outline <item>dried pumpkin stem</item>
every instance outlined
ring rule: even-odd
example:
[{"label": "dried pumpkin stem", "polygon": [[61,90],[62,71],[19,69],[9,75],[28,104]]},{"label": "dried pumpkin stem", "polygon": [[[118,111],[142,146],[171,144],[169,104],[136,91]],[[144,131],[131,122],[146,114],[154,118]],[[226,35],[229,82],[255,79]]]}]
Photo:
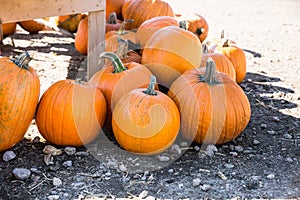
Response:
[{"label": "dried pumpkin stem", "polygon": [[208,58],[206,62],[206,67],[205,74],[203,77],[201,74],[200,79],[201,80],[199,81],[204,82],[210,85],[215,85],[221,83],[217,78],[216,75],[217,74],[215,62],[211,59],[213,58]]},{"label": "dried pumpkin stem", "polygon": [[229,47],[229,41],[230,40],[226,39],[222,46],[223,47]]},{"label": "dried pumpkin stem", "polygon": [[156,79],[157,78],[153,75],[151,75],[151,79],[149,84],[147,90],[143,91],[145,94],[150,95],[157,95],[157,91],[155,91]]},{"label": "dried pumpkin stem", "polygon": [[117,37],[118,47],[117,45],[117,50],[116,54],[122,59],[126,58],[128,57],[127,53],[129,48],[128,47],[128,40],[125,40],[119,37]]},{"label": "dried pumpkin stem", "polygon": [[104,52],[100,54],[100,58],[106,58],[110,59],[114,68],[114,72],[112,73],[119,73],[124,71],[128,69],[123,65],[123,64],[121,60],[115,53],[111,52]]},{"label": "dried pumpkin stem", "polygon": [[12,60],[17,66],[23,69],[29,70],[29,63],[31,60],[32,59],[27,51],[26,51],[22,53],[16,58],[17,59]]},{"label": "dried pumpkin stem", "polygon": [[119,29],[116,33],[118,35],[123,35],[127,33],[126,29],[125,31],[125,26],[127,23],[131,23],[135,21],[132,19],[127,19],[129,20],[124,20],[121,24],[120,28]]},{"label": "dried pumpkin stem", "polygon": [[185,30],[187,30],[187,23],[184,19],[183,21],[179,21],[179,27]]},{"label": "dried pumpkin stem", "polygon": [[117,24],[117,16],[116,12],[111,12],[113,13],[110,13],[106,22],[108,24]]}]

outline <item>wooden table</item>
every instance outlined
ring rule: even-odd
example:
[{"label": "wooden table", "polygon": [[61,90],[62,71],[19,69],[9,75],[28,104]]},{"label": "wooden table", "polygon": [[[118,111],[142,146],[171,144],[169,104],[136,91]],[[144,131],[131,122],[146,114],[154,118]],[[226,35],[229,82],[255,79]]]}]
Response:
[{"label": "wooden table", "polygon": [[88,50],[87,74],[89,79],[95,72],[102,68],[101,67],[99,54],[105,50],[105,16],[106,0],[0,0],[0,23],[15,22],[39,18],[64,15],[74,14],[78,13],[89,12],[89,27],[88,31],[89,35]]}]

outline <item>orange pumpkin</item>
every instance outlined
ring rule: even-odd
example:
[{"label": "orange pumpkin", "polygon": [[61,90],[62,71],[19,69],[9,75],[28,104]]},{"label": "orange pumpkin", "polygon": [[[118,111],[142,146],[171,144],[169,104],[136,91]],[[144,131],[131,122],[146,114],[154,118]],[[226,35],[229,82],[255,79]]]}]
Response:
[{"label": "orange pumpkin", "polygon": [[64,146],[81,146],[89,143],[98,136],[104,123],[106,114],[107,107],[105,99],[100,89],[94,85],[76,81],[74,80],[62,80],[55,83],[45,91],[39,103],[36,116],[36,123],[39,131],[46,140],[53,144]]},{"label": "orange pumpkin", "polygon": [[31,34],[37,34],[37,33],[45,28],[45,25],[42,23],[35,20],[25,20],[27,21],[22,21],[18,23],[22,28]]},{"label": "orange pumpkin", "polygon": [[137,30],[137,35],[136,35],[138,43],[139,43],[141,48],[143,48],[144,47],[146,43],[153,34],[160,29],[167,26],[179,26],[179,22],[173,17],[167,16],[158,16],[147,20],[142,23]]},{"label": "orange pumpkin", "polygon": [[234,67],[230,60],[223,54],[219,53],[209,53],[207,49],[206,45],[204,45],[202,57],[202,62],[201,67],[206,67],[206,62],[208,58],[213,58],[211,59],[215,62],[216,68],[219,72],[222,72],[229,75],[235,82],[236,80],[236,76]]},{"label": "orange pumpkin", "polygon": [[40,82],[36,71],[27,64],[30,60],[29,54],[26,52],[20,55],[15,61],[7,57],[0,58],[0,77],[1,75],[0,84],[0,152],[9,149],[22,140],[34,117],[39,98],[40,90]]},{"label": "orange pumpkin", "polygon": [[125,0],[106,0],[106,19],[110,18],[109,17],[109,14],[113,12],[115,12],[116,13],[118,18],[121,19],[123,19],[122,14],[122,8],[123,4],[127,1]]},{"label": "orange pumpkin", "polygon": [[108,66],[97,72],[92,76],[89,82],[93,84],[97,84],[105,96],[108,107],[107,118],[105,125],[106,128],[111,129],[111,118],[114,107],[121,97],[126,93],[134,89],[142,87],[146,87],[150,79],[151,72],[144,66],[138,63],[132,62],[123,64],[119,57],[115,53],[109,52],[104,52],[99,56],[102,58],[106,58],[111,59],[112,65]]},{"label": "orange pumpkin", "polygon": [[77,14],[71,15],[67,15],[59,16],[58,21],[58,26],[71,32],[76,32],[79,24],[82,19],[86,17],[86,15],[84,14],[79,13]]},{"label": "orange pumpkin", "polygon": [[172,8],[167,2],[160,0],[127,0],[123,5],[122,10],[122,14],[124,19],[133,19],[134,21],[135,22],[126,25],[126,29],[135,29],[139,27],[143,22],[154,17],[159,16],[169,16],[173,17],[174,13]]},{"label": "orange pumpkin", "polygon": [[117,15],[116,12],[111,12],[113,13],[110,13],[106,21],[105,29],[105,33],[109,32],[110,31],[114,31],[119,30],[119,29],[121,25],[121,20],[117,19]]},{"label": "orange pumpkin", "polygon": [[213,144],[222,144],[230,141],[237,137],[245,128],[250,120],[251,112],[249,100],[239,85],[227,75],[216,71],[215,63],[212,59],[208,59],[206,66],[206,68],[201,68],[189,70],[180,76],[172,85],[168,93],[168,94],[174,101],[180,110],[181,116],[181,132],[183,136],[190,140],[198,143]]},{"label": "orange pumpkin", "polygon": [[79,23],[75,38],[75,47],[78,52],[82,54],[87,55],[88,47],[88,17],[82,19]]},{"label": "orange pumpkin", "polygon": [[2,30],[3,36],[7,36],[11,34],[15,33],[16,29],[16,27],[17,23],[15,22],[11,22],[13,23],[3,23],[2,26]]},{"label": "orange pumpkin", "polygon": [[197,36],[189,31],[183,29],[176,26],[167,26],[155,32],[147,42],[143,50],[142,57],[142,64],[149,68],[152,73],[156,76],[159,84],[167,88],[174,82],[176,78],[187,70],[199,67],[201,64],[202,46]]},{"label": "orange pumpkin", "polygon": [[112,125],[114,135],[118,143],[126,150],[134,153],[148,155],[158,154],[164,151],[172,145],[178,134],[180,123],[180,117],[178,109],[173,101],[166,95],[159,91],[155,90],[155,79],[152,75],[151,81],[147,90],[141,88],[130,91],[123,96],[116,105],[113,112]]}]

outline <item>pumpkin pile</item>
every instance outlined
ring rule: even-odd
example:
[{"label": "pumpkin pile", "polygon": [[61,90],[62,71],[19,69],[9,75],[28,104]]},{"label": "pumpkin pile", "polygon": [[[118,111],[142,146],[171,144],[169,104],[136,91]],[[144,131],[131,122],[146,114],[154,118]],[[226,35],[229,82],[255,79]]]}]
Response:
[{"label": "pumpkin pile", "polygon": [[[80,146],[90,143],[100,134],[103,127],[111,132],[121,147],[128,151],[139,154],[148,155],[161,153],[171,146],[179,134],[191,141],[202,144],[221,144],[229,142],[236,138],[246,127],[250,120],[251,112],[249,100],[239,85],[246,76],[246,58],[242,49],[233,41],[224,37],[208,39],[209,27],[204,16],[196,13],[190,15],[176,14],[168,3],[162,0],[106,0],[107,5],[105,47],[106,51],[98,55],[107,62],[102,69],[94,74],[88,82],[73,80],[61,80],[50,86],[41,97],[38,104],[38,88],[27,84],[37,84],[38,80],[25,81],[25,76],[32,74],[32,68],[24,67],[28,65],[26,58],[20,57],[15,62],[3,57],[0,61],[0,72],[2,79],[0,83],[0,120],[0,142],[0,151],[9,148],[21,140],[34,114],[38,129],[44,138],[53,144],[65,146]],[[82,54],[88,54],[88,17],[82,17],[78,23],[74,46]],[[20,113],[27,109],[26,123],[15,137],[11,137],[13,124],[26,115]],[[36,98],[25,99],[19,91],[27,88],[33,91],[26,91]],[[15,80],[19,82],[24,80],[27,85],[21,86],[17,84],[5,84],[10,80]],[[9,93],[17,94],[12,101]],[[19,102],[17,107],[12,106],[12,102]],[[36,74],[31,77],[37,79]],[[81,17],[77,15],[74,20]]]}]

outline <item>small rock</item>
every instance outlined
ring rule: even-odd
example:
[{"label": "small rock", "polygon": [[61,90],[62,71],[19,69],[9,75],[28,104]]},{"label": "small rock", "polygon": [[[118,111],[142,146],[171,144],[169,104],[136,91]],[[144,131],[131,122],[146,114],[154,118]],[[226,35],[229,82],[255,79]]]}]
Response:
[{"label": "small rock", "polygon": [[50,195],[46,198],[48,198],[48,200],[57,200],[61,197],[58,195]]},{"label": "small rock", "polygon": [[206,150],[205,152],[205,156],[206,155],[210,157],[213,157],[214,155],[214,151],[210,150]]},{"label": "small rock", "polygon": [[54,164],[54,159],[51,153],[49,154],[44,155],[44,161],[46,165],[49,165]]},{"label": "small rock", "polygon": [[267,174],[267,179],[274,179],[275,177],[275,175],[273,174],[269,174],[268,176]]},{"label": "small rock", "polygon": [[12,172],[14,175],[16,179],[20,180],[24,180],[30,177],[31,173],[31,171],[27,169],[23,168],[14,168]]},{"label": "small rock", "polygon": [[127,171],[127,168],[123,163],[119,165],[119,169],[122,173],[123,172]]},{"label": "small rock", "polygon": [[259,126],[264,129],[267,128],[267,125],[263,123]]},{"label": "small rock", "polygon": [[85,184],[84,182],[76,182],[71,184],[73,188],[73,189],[77,189],[82,187],[86,185]]},{"label": "small rock", "polygon": [[89,156],[89,153],[84,151],[78,151],[80,152],[76,152],[75,155],[78,156],[85,157]]},{"label": "small rock", "polygon": [[203,191],[207,191],[211,189],[211,186],[207,184],[203,184],[201,187],[201,188]]},{"label": "small rock", "polygon": [[143,199],[147,197],[148,196],[148,192],[146,191],[142,191],[139,195],[139,199]]},{"label": "small rock", "polygon": [[201,181],[199,178],[195,178],[197,179],[193,179],[192,184],[192,186],[196,187],[200,185]]},{"label": "small rock", "polygon": [[180,188],[181,190],[184,186],[184,184],[180,183],[178,185],[179,190]]},{"label": "small rock", "polygon": [[238,152],[243,152],[243,147],[241,146],[236,146],[235,145],[234,150]]},{"label": "small rock", "polygon": [[167,156],[158,156],[159,161],[163,162],[167,162],[171,159]]},{"label": "small rock", "polygon": [[109,171],[104,174],[104,175],[108,177],[109,177],[113,174]]},{"label": "small rock", "polygon": [[62,152],[62,151],[58,149],[53,146],[49,145],[46,145],[43,150],[44,153],[47,154],[51,154],[52,156],[56,156],[61,154]]},{"label": "small rock", "polygon": [[217,175],[223,180],[227,180],[227,178],[222,172],[218,172]]},{"label": "small rock", "polygon": [[211,144],[206,147],[206,151],[210,151],[217,152],[218,150],[216,146]]},{"label": "small rock", "polygon": [[29,169],[31,170],[30,171],[37,174],[41,173],[41,171],[34,167],[33,167]]},{"label": "small rock", "polygon": [[282,136],[286,139],[292,139],[293,138],[292,135],[291,135],[287,133]]},{"label": "small rock", "polygon": [[233,156],[237,156],[239,154],[236,152],[232,151],[228,153]]},{"label": "small rock", "polygon": [[266,132],[271,135],[275,135],[277,133],[275,132],[276,131],[270,130]]},{"label": "small rock", "polygon": [[67,167],[71,167],[73,163],[72,162],[71,160],[67,160],[69,161],[64,161],[62,164],[62,166]]},{"label": "small rock", "polygon": [[74,147],[65,147],[64,151],[65,151],[67,155],[74,155],[76,152],[76,148]]},{"label": "small rock", "polygon": [[279,117],[275,116],[272,117],[274,121],[279,122],[280,121]]},{"label": "small rock", "polygon": [[174,171],[174,169],[170,169],[169,168],[168,173],[173,173]]},{"label": "small rock", "polygon": [[3,155],[3,160],[7,162],[15,158],[16,156],[16,154],[12,151],[6,151]]},{"label": "small rock", "polygon": [[181,155],[182,152],[179,146],[180,145],[174,144],[170,147],[172,148],[170,149],[172,153],[174,153],[178,155]]},{"label": "small rock", "polygon": [[52,182],[54,186],[60,187],[61,185],[62,187],[62,183],[61,179],[60,179],[56,177],[54,177]]},{"label": "small rock", "polygon": [[289,162],[293,162],[294,160],[291,158],[289,157],[285,159],[287,160],[285,161]]},{"label": "small rock", "polygon": [[195,147],[194,145],[194,150],[198,152],[200,151],[200,147],[196,145]]},{"label": "small rock", "polygon": [[183,147],[187,147],[189,145],[188,142],[184,141],[182,141],[181,143],[180,141],[180,146]]},{"label": "small rock", "polygon": [[235,167],[233,164],[229,164],[227,162],[224,166],[229,169],[231,169]]},{"label": "small rock", "polygon": [[255,145],[261,144],[259,143],[261,142],[255,139],[253,141],[254,146]]}]

